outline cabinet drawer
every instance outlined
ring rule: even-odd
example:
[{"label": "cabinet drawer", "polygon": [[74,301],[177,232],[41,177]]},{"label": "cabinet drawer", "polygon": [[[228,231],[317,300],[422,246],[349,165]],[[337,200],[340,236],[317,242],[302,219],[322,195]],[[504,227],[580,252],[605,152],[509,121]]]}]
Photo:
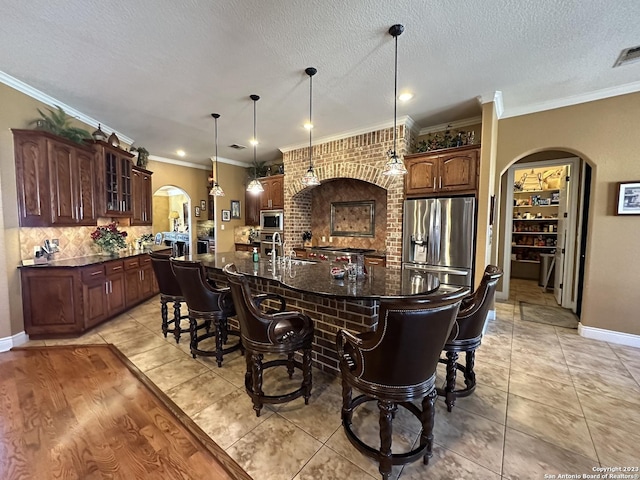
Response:
[{"label": "cabinet drawer", "polygon": [[124,268],[123,262],[122,260],[118,260],[118,261],[109,262],[105,265],[106,275],[108,276],[113,274],[122,272]]},{"label": "cabinet drawer", "polygon": [[133,258],[129,258],[124,260],[124,269],[126,270],[137,269],[140,265],[138,256]]},{"label": "cabinet drawer", "polygon": [[386,266],[386,262],[385,258],[375,257],[366,257],[365,256],[364,261],[365,266]]},{"label": "cabinet drawer", "polygon": [[147,265],[151,264],[151,257],[148,255],[143,255],[139,257],[138,256],[140,266],[143,267]]},{"label": "cabinet drawer", "polygon": [[81,273],[81,277],[84,282],[89,282],[97,280],[104,279],[105,273],[104,265],[100,264],[101,265],[97,265],[88,267],[82,269]]}]

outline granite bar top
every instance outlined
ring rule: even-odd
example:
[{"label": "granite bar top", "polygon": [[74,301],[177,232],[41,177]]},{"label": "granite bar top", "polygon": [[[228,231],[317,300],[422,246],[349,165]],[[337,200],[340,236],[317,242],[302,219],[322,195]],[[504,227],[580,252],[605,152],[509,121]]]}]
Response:
[{"label": "granite bar top", "polygon": [[57,260],[53,260],[46,263],[38,264],[29,264],[26,260],[17,268],[75,268],[104,263],[115,260],[128,258],[147,254],[151,252],[160,251],[170,251],[170,248],[163,245],[159,246],[153,245],[151,249],[139,250],[135,250],[131,253],[125,252],[115,256],[93,255]]},{"label": "granite bar top", "polygon": [[330,274],[331,262],[293,261],[289,268],[278,265],[274,268],[268,260],[261,258],[259,262],[253,263],[251,252],[219,252],[221,253],[192,255],[185,258],[201,261],[206,268],[221,271],[226,264],[234,263],[239,272],[279,283],[292,290],[326,297],[342,299],[364,299],[375,300],[388,297],[429,294],[435,292],[439,286],[438,278],[427,273],[382,267],[368,267],[368,274],[352,283],[348,279],[336,280]]}]

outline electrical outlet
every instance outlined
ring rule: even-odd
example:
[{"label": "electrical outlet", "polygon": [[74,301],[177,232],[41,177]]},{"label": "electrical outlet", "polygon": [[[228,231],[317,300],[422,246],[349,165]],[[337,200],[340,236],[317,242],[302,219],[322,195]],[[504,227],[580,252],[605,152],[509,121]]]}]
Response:
[{"label": "electrical outlet", "polygon": [[59,247],[59,239],[53,239],[52,238],[51,243],[57,247],[58,245]]},{"label": "electrical outlet", "polygon": [[220,227],[222,231],[223,230],[225,229],[225,225],[223,224],[222,223]]},{"label": "electrical outlet", "polygon": [[34,247],[34,258],[38,253],[39,255],[40,249],[40,248],[41,247],[38,246]]}]

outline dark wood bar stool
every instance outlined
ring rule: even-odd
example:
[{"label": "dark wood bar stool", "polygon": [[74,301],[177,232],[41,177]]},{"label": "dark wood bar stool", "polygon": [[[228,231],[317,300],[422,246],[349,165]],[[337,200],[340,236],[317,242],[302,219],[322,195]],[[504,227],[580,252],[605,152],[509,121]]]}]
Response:
[{"label": "dark wood bar stool", "polygon": [[[166,339],[168,333],[172,333],[175,337],[176,343],[179,343],[181,334],[189,332],[189,327],[181,328],[181,320],[188,319],[188,315],[181,315],[181,304],[186,303],[179,285],[171,268],[169,255],[156,253],[151,253],[152,264],[160,292],[162,324],[162,331]],[[167,304],[173,301],[173,320],[168,320],[168,308]]]},{"label": "dark wood bar stool", "polygon": [[[245,377],[245,388],[251,398],[256,415],[259,417],[263,404],[278,404],[288,402],[302,396],[307,405],[311,394],[312,384],[311,356],[314,328],[312,320],[301,312],[285,311],[286,305],[284,298],[275,294],[266,294],[252,295],[245,275],[238,273],[234,264],[224,266],[224,272],[228,279],[237,312],[247,366]],[[296,367],[302,371],[302,380],[300,388],[282,395],[266,395],[262,388],[264,369],[285,365],[291,379]],[[261,304],[267,300],[275,300],[280,304],[278,309],[264,313],[261,309]],[[273,360],[263,363],[264,354],[286,354],[287,358]],[[297,351],[302,351],[302,362],[295,360],[294,356]]]},{"label": "dark wood bar stool", "polygon": [[[190,350],[194,359],[197,355],[206,356],[216,356],[218,367],[222,367],[223,355],[242,348],[242,344],[240,340],[235,344],[225,348],[229,335],[239,336],[240,333],[228,330],[228,317],[235,315],[234,305],[228,288],[218,289],[211,286],[207,279],[205,270],[200,261],[177,260],[171,257],[171,267],[183,293],[189,310],[190,330]],[[204,350],[200,345],[203,340],[215,337],[215,350]],[[199,333],[202,329],[205,333]]]},{"label": "dark wood bar stool", "polygon": [[[476,381],[474,369],[475,363],[475,351],[480,345],[489,310],[493,304],[497,282],[503,276],[503,271],[498,266],[488,265],[485,269],[480,285],[474,293],[464,298],[453,329],[443,349],[446,353],[446,359],[439,359],[440,363],[446,364],[446,381],[444,386],[438,389],[438,394],[444,397],[449,413],[455,404],[456,399],[468,396],[474,392],[476,385]],[[465,389],[456,389],[456,376],[457,370],[464,373]],[[466,352],[466,364],[462,365],[458,363],[459,352]]]},{"label": "dark wood bar stool", "polygon": [[[448,294],[384,300],[380,303],[378,326],[375,331],[354,335],[344,330],[338,332],[336,342],[342,379],[342,422],[347,438],[360,452],[379,461],[379,470],[385,480],[389,478],[393,465],[402,465],[416,460],[421,457],[426,465],[432,454],[436,391],[435,387],[436,369],[442,347],[450,333],[463,297],[469,289],[462,289]],[[410,452],[392,454],[392,421],[398,406],[405,408],[420,420],[422,427],[418,446]],[[363,403],[377,400],[379,411],[380,441],[379,449],[366,444],[351,430],[354,409]],[[353,387],[364,393],[352,399]],[[421,401],[421,408],[415,405],[415,401]]]}]

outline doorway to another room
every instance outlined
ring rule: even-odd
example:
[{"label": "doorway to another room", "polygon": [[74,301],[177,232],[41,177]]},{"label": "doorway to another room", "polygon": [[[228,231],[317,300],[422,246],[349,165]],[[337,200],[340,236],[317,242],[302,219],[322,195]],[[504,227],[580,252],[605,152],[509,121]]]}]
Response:
[{"label": "doorway to another room", "polygon": [[589,185],[584,182],[584,172],[588,165],[579,157],[569,157],[535,161],[536,156],[529,156],[512,165],[503,177],[504,218],[503,261],[505,274],[499,298],[507,299],[539,305],[562,307],[578,313],[582,287],[582,271],[580,267],[586,247],[584,239],[588,205],[588,193]]},{"label": "doorway to another room", "polygon": [[152,226],[154,235],[161,234],[163,243],[167,246],[172,246],[174,256],[182,256],[190,253],[192,241],[191,234],[191,201],[189,196],[185,191],[178,187],[166,185],[159,188],[153,195],[153,222]]}]

